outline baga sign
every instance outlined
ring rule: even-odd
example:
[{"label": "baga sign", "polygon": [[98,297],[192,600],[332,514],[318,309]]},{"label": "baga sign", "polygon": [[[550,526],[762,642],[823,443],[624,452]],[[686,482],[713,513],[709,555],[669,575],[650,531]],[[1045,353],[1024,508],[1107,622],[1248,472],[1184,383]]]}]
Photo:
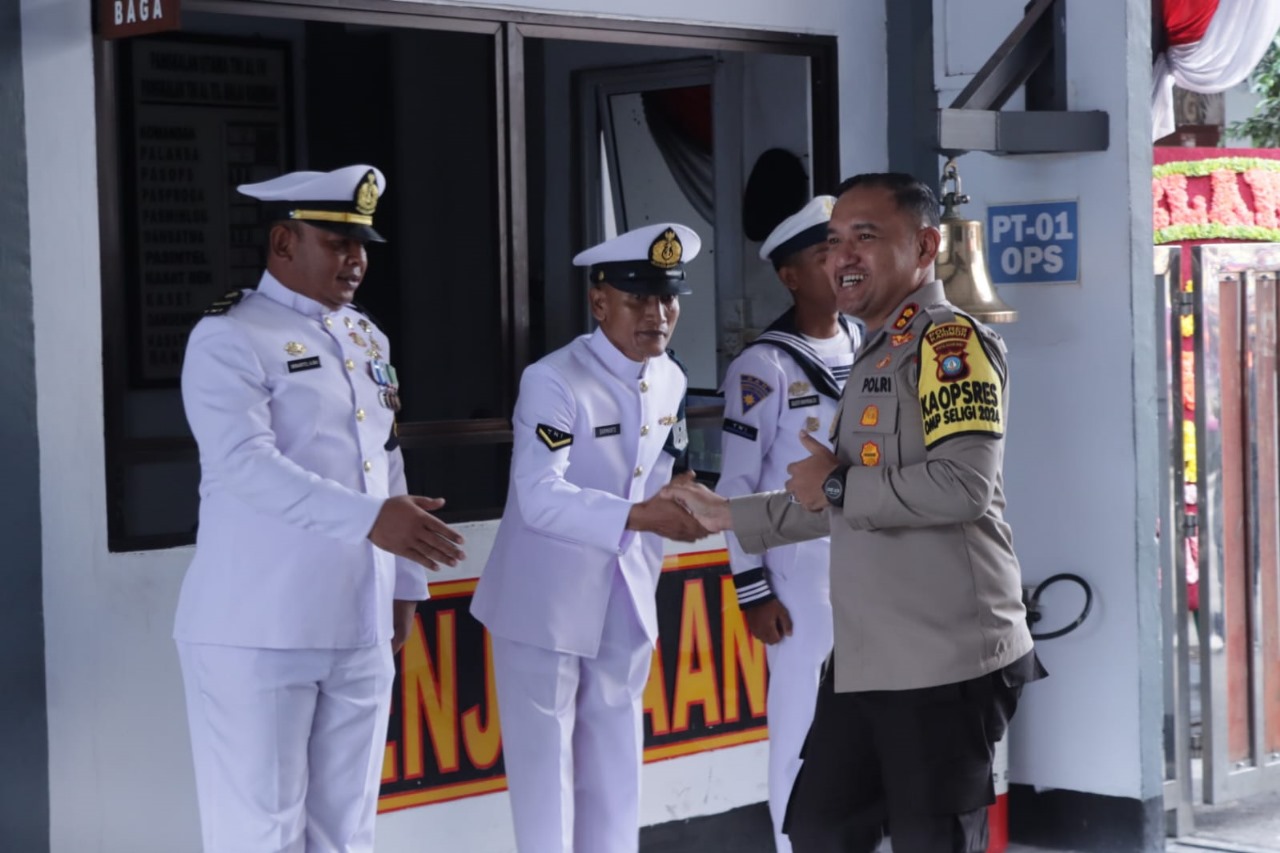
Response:
[{"label": "baga sign", "polygon": [[98,34],[105,39],[114,39],[151,34],[180,29],[180,0],[98,0]]}]

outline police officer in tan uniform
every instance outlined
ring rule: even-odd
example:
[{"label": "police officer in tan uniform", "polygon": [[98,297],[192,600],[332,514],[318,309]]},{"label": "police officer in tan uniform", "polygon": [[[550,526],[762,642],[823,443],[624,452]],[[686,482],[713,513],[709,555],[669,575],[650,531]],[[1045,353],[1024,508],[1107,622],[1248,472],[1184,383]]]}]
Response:
[{"label": "police officer in tan uniform", "polygon": [[940,239],[937,200],[929,188],[907,174],[858,175],[841,185],[829,226],[827,263],[841,312],[863,319],[868,331],[844,390],[831,451],[808,435],[802,439],[811,456],[792,464],[786,490],[726,500],[692,484],[670,487],[710,530],[731,530],[748,553],[831,534],[831,589],[835,643],[789,808],[786,827],[796,853],[873,851],[888,827],[896,853],[980,852],[987,846],[986,807],[993,802],[992,753],[1016,707],[1022,685],[1045,675],[1035,655],[1021,602],[1021,578],[1004,511],[1002,469],[1008,393],[1005,350],[998,336],[948,303],[933,269]]}]

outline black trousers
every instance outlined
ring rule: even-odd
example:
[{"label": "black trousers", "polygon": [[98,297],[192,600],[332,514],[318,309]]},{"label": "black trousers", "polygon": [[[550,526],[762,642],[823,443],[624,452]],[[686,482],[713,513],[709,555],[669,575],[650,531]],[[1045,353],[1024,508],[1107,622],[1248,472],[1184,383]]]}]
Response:
[{"label": "black trousers", "polygon": [[1003,669],[968,681],[912,690],[835,693],[834,669],[829,659],[819,692],[815,716],[803,753],[803,762],[790,798],[785,827],[795,853],[872,853],[887,831],[892,837],[894,853],[984,853],[988,838],[986,808],[995,801],[992,774],[993,750],[1016,710],[1022,686],[1046,675],[1033,651]]}]

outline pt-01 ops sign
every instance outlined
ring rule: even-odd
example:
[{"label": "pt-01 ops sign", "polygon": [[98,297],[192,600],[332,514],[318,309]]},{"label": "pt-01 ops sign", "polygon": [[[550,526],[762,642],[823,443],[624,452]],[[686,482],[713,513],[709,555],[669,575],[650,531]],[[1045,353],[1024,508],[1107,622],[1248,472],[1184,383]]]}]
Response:
[{"label": "pt-01 ops sign", "polygon": [[[416,626],[400,655],[383,766],[379,812],[387,812],[506,790],[490,637],[468,611],[476,579],[431,584],[432,598],[419,606]],[[645,761],[652,762],[766,739],[767,667],[763,643],[751,636],[738,606],[726,550],[667,555],[657,590],[659,638],[643,700]]]},{"label": "pt-01 ops sign", "polygon": [[988,263],[991,280],[996,284],[1069,283],[1079,282],[1078,201],[1065,201],[996,205],[989,206],[987,213]]}]

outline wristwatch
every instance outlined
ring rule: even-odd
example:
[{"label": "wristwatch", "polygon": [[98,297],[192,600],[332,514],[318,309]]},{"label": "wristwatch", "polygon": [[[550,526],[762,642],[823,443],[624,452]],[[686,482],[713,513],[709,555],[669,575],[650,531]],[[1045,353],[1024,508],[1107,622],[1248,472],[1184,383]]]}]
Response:
[{"label": "wristwatch", "polygon": [[835,467],[823,482],[823,491],[825,496],[830,504],[839,508],[843,508],[846,475],[851,466],[846,464]]}]

